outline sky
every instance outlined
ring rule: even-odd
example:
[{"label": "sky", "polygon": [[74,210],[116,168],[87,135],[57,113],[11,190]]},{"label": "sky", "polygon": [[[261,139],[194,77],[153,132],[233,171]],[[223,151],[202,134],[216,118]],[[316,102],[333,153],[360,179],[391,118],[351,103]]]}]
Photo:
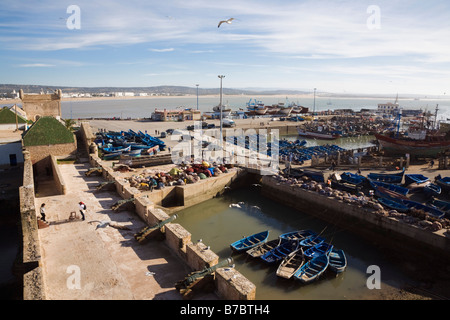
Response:
[{"label": "sky", "polygon": [[[317,87],[317,92],[398,94],[450,95],[450,1],[404,1],[286,0],[280,1],[258,0],[184,0],[148,1],[130,0],[86,1],[82,0],[58,1],[2,0],[0,12],[0,83],[95,87],[142,87],[164,85],[175,85],[205,88],[217,88],[221,85],[218,75],[224,75],[223,88],[260,88],[305,90],[310,93]],[[218,22],[234,17],[231,24],[222,24],[219,29]]]}]

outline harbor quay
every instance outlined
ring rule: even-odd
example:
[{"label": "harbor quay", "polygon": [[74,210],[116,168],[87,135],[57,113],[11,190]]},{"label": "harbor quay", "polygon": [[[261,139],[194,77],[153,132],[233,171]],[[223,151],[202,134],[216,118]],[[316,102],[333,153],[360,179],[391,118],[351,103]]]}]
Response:
[{"label": "harbor quay", "polygon": [[[169,186],[159,190],[148,191],[131,185],[131,177],[146,173],[168,172],[179,166],[173,163],[141,168],[122,167],[117,161],[105,161],[89,149],[97,131],[102,128],[111,131],[119,131],[124,129],[164,131],[168,129],[185,129],[186,123],[158,123],[158,130],[153,124],[136,121],[113,121],[95,120],[81,125],[81,139],[78,148],[84,157],[75,163],[58,164],[58,159],[53,159],[53,184],[57,186],[57,192],[46,192],[44,184],[40,185],[37,198],[29,187],[32,183],[31,165],[25,161],[24,186],[21,190],[21,208],[24,227],[24,259],[33,267],[24,277],[24,298],[29,299],[159,299],[179,300],[184,298],[203,299],[254,300],[257,287],[235,269],[225,266],[215,269],[210,283],[211,289],[180,293],[174,285],[189,274],[216,266],[223,263],[207,244],[191,239],[190,232],[176,222],[174,217],[179,210],[222,194],[227,187],[236,188],[258,182],[262,185],[261,194],[276,201],[284,203],[327,220],[332,212],[347,217],[340,219],[342,227],[378,239],[384,239],[383,245],[389,247],[411,243],[412,251],[436,253],[442,261],[447,261],[450,247],[447,228],[442,228],[436,231],[406,223],[376,210],[304,189],[295,182],[279,174],[263,175],[244,166],[230,166],[220,175],[191,184]],[[449,176],[450,170],[431,169],[423,165],[409,165],[408,172],[420,172],[432,179],[438,174]],[[145,244],[135,240],[135,235],[146,228],[161,224],[171,218],[174,219],[153,232]],[[70,214],[78,215],[78,201],[83,201],[88,204],[87,221],[70,220]],[[48,205],[49,225],[45,226],[37,219],[39,206],[43,203]],[[242,128],[265,128],[260,123],[237,123]],[[174,148],[179,141],[171,140],[169,136],[164,139],[168,147]],[[369,172],[386,172],[386,168],[374,168]],[[306,162],[297,169],[308,169],[311,162]],[[332,174],[331,169],[323,169],[324,174]],[[93,170],[98,174],[86,175]],[[288,124],[295,130],[296,124]]]}]

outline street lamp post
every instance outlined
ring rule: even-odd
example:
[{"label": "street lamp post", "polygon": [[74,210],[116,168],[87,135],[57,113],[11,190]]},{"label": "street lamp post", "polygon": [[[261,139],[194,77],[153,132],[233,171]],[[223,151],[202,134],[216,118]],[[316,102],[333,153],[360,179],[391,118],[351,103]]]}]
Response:
[{"label": "street lamp post", "polygon": [[199,108],[199,104],[198,101],[199,103],[198,98],[198,92],[199,84],[196,84],[197,88],[197,111]]},{"label": "street lamp post", "polygon": [[316,95],[316,88],[314,88],[314,101],[313,114],[313,119],[314,117],[315,111],[315,107],[316,97],[315,99]]},{"label": "street lamp post", "polygon": [[218,75],[218,76],[220,79],[220,102],[219,106],[220,110],[220,131],[221,141],[223,140],[222,129],[223,128],[222,121],[222,79],[226,76],[222,75]]}]

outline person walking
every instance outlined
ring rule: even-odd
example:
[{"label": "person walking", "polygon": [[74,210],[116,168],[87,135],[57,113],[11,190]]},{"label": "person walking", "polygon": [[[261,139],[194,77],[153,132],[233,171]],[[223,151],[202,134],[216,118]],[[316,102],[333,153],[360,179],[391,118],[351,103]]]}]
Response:
[{"label": "person walking", "polygon": [[84,222],[85,218],[86,206],[83,202],[79,202],[80,213],[81,213],[82,219]]},{"label": "person walking", "polygon": [[40,209],[41,220],[47,223],[46,219],[44,218],[46,217],[45,210],[45,203],[42,203]]}]

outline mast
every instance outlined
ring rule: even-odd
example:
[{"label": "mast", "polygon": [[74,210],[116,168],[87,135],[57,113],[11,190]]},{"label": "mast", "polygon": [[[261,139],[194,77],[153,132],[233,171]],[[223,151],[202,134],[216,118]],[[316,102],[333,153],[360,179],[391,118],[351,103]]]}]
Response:
[{"label": "mast", "polygon": [[437,123],[437,119],[438,109],[439,111],[438,107],[438,103],[436,106],[435,114],[434,129],[438,129]]}]

